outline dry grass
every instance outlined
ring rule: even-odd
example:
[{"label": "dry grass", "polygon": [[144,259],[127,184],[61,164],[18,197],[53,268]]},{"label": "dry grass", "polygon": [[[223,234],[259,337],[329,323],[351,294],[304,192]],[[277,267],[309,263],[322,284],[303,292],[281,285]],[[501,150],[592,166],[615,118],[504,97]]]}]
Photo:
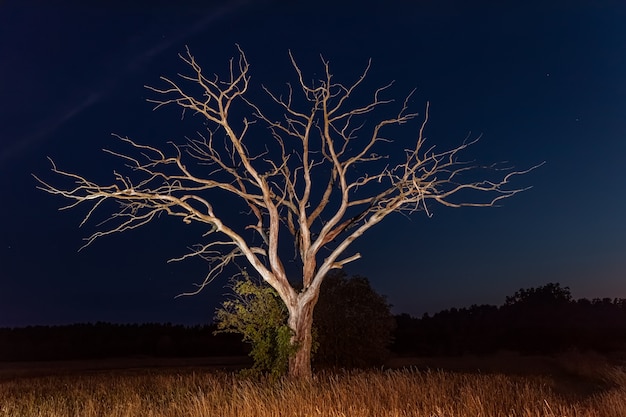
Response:
[{"label": "dry grass", "polygon": [[[377,416],[471,417],[506,416],[626,417],[626,372],[620,368],[601,364],[591,368],[586,364],[579,369],[570,371],[567,377],[533,376],[509,376],[502,374],[486,374],[407,370],[320,374],[310,383],[283,380],[276,382],[247,380],[231,373],[177,370],[110,371],[85,374],[17,378],[0,381],[0,417],[36,416],[65,417],[202,417],[338,416],[346,417]],[[579,385],[592,389],[579,390]]]}]

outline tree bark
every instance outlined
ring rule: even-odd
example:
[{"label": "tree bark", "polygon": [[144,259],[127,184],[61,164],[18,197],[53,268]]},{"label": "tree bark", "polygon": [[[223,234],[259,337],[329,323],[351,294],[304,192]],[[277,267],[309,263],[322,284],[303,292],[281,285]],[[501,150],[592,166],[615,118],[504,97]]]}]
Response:
[{"label": "tree bark", "polygon": [[302,299],[298,302],[290,312],[288,322],[289,327],[293,332],[291,343],[297,346],[296,353],[289,359],[289,376],[298,379],[311,379],[312,375],[311,362],[313,312],[316,299],[305,303]]}]

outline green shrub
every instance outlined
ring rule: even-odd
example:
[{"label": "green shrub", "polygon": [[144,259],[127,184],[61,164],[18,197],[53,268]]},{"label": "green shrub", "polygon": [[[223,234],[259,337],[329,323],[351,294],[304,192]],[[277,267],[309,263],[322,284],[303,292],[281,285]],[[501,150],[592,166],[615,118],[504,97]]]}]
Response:
[{"label": "green shrub", "polygon": [[291,343],[292,332],[287,325],[287,309],[275,290],[260,279],[256,280],[252,278],[245,272],[230,279],[233,292],[233,297],[225,301],[217,311],[215,317],[218,329],[216,333],[224,332],[241,334],[244,341],[250,343],[252,348],[250,354],[254,362],[253,367],[244,372],[253,376],[258,376],[262,374],[270,374],[273,378],[287,373],[289,357],[295,353],[296,349]]}]

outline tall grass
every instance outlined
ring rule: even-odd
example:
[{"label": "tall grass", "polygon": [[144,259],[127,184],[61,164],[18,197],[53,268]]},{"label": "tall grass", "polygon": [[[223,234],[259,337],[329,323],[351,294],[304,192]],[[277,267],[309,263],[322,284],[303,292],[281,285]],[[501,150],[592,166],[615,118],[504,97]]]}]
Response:
[{"label": "tall grass", "polygon": [[439,417],[517,416],[626,417],[626,373],[618,368],[608,368],[602,380],[596,380],[603,388],[591,394],[575,395],[560,392],[557,381],[548,377],[519,377],[496,374],[489,375],[409,370],[318,374],[312,382],[284,381],[261,381],[241,378],[235,374],[203,372],[145,371],[139,373],[105,372],[88,375],[22,378],[0,382],[0,417],[203,417],[207,416],[227,417],[314,416],[359,417],[363,416],[390,417],[410,416]]}]

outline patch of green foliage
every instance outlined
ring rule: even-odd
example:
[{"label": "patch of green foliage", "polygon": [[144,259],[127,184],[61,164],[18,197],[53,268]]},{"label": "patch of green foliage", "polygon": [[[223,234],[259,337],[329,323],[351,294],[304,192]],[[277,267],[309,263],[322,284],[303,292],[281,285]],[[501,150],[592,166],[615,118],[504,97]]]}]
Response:
[{"label": "patch of green foliage", "polygon": [[291,344],[292,331],[287,324],[288,313],[286,308],[275,289],[259,279],[255,280],[245,272],[231,279],[232,298],[224,301],[221,307],[217,310],[215,318],[218,328],[217,332],[238,333],[242,335],[244,341],[251,344],[251,350],[250,355],[254,362],[253,367],[243,372],[253,376],[268,374],[272,377],[279,377],[287,372],[289,359],[297,350],[297,346]]}]

